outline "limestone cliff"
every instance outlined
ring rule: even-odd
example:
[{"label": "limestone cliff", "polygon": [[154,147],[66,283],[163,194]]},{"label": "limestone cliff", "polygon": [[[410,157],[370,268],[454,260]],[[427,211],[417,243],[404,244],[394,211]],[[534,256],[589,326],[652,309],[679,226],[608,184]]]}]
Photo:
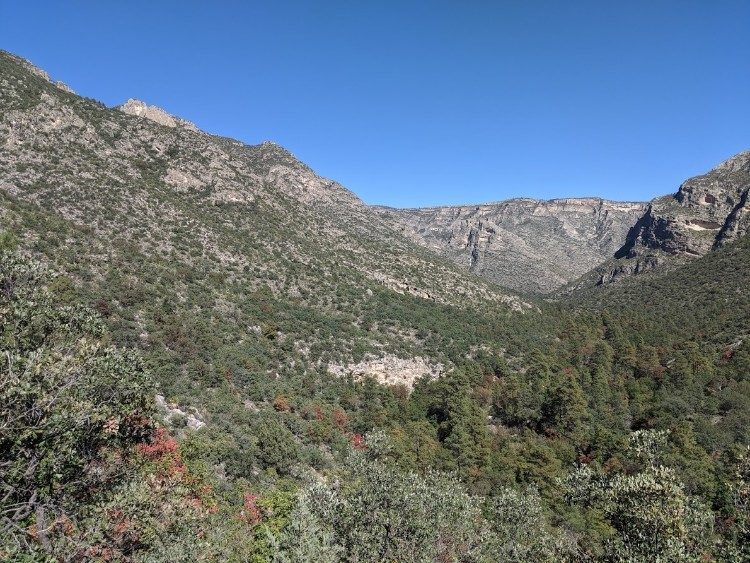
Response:
[{"label": "limestone cliff", "polygon": [[653,200],[644,213],[629,232],[624,245],[615,254],[615,260],[598,269],[598,284],[615,281],[625,276],[646,272],[669,263],[678,263],[690,258],[699,257],[750,232],[750,204],[747,199],[750,188],[750,151],[745,151],[723,162],[707,173],[686,180],[674,195],[666,196]]},{"label": "limestone cliff", "polygon": [[543,200],[519,199],[481,205],[410,209],[377,208],[378,212],[411,239],[448,258],[467,269],[514,290],[527,293],[547,293],[577,278],[612,256],[622,245],[630,228],[645,211],[647,204],[609,201],[597,198]]}]

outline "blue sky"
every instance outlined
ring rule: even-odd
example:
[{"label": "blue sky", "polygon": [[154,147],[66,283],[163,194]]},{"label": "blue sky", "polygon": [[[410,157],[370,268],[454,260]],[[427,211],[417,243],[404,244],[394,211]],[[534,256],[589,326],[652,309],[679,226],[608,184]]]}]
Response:
[{"label": "blue sky", "polygon": [[320,2],[190,2],[0,1],[0,47],[24,56],[82,94],[114,106],[133,96],[188,119],[208,131],[255,143],[269,139],[284,145],[321,174],[336,179],[370,202],[401,206],[480,202],[523,196],[544,198],[594,195],[623,200],[642,200],[675,190],[684,178],[702,172],[750,144],[750,1],[544,2],[540,1]]}]

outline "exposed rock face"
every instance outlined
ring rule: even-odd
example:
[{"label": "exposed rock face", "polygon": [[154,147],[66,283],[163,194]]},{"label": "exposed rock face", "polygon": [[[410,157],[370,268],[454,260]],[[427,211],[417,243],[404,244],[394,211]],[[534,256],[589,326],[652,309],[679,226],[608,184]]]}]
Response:
[{"label": "exposed rock face", "polygon": [[372,377],[381,384],[390,385],[403,385],[410,390],[416,381],[422,377],[435,378],[442,374],[444,366],[440,364],[433,364],[421,357],[416,357],[405,359],[390,355],[380,357],[369,357],[355,364],[341,365],[329,365],[329,372],[338,376],[352,375],[356,379],[360,380],[368,377]]},{"label": "exposed rock face", "polygon": [[130,98],[125,104],[118,106],[120,110],[127,114],[142,117],[163,125],[170,127],[176,127],[180,126],[193,131],[198,131],[197,127],[192,123],[186,120],[172,116],[161,108],[154,106],[150,106],[139,100]]},{"label": "exposed rock face", "polygon": [[600,269],[598,283],[602,284],[611,282],[626,276],[652,270],[666,262],[682,260],[700,256],[750,232],[750,204],[747,199],[750,188],[750,150],[734,156],[707,173],[687,180],[680,187],[676,194],[655,199],[630,231],[623,247],[614,255],[618,260]]},{"label": "exposed rock face", "polygon": [[630,228],[648,207],[645,203],[614,202],[595,198],[545,200],[519,199],[481,205],[410,209],[377,208],[379,212],[411,239],[448,258],[467,269],[517,291],[532,293],[547,293],[577,278],[609,258],[623,243]]}]

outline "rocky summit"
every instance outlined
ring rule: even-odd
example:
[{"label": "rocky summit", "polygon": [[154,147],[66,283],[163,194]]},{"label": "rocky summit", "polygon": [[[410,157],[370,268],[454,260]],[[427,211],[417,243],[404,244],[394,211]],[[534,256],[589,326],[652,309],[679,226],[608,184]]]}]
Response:
[{"label": "rocky summit", "polygon": [[175,127],[180,126],[193,131],[198,131],[197,127],[190,122],[171,115],[162,109],[156,106],[150,106],[144,102],[132,98],[118,108],[126,114],[142,117],[163,125],[170,127]]}]

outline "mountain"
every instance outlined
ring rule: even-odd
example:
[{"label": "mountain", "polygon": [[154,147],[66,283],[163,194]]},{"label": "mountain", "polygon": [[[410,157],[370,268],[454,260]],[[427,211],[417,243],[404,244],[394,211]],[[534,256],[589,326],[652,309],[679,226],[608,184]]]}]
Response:
[{"label": "mountain", "polygon": [[[748,152],[736,156],[707,174],[684,182],[677,194],[645,203],[614,202],[593,198],[545,200],[519,199],[489,204],[416,209],[397,209],[367,206],[345,187],[318,175],[283,148],[269,142],[254,146],[203,133],[191,123],[133,98],[115,110],[74,95],[64,84],[52,82],[44,72],[7,53],[3,57],[3,192],[23,200],[57,200],[57,213],[80,224],[99,209],[110,207],[113,223],[98,228],[124,234],[137,223],[162,212],[148,207],[163,199],[165,219],[153,222],[153,237],[164,240],[186,204],[203,215],[196,226],[225,261],[236,261],[233,267],[246,268],[248,259],[271,269],[280,267],[270,258],[284,248],[284,258],[300,265],[329,256],[325,271],[342,267],[388,289],[456,306],[469,301],[503,302],[518,310],[529,304],[498,287],[526,294],[549,294],[601,265],[593,283],[605,283],[624,274],[652,269],[670,256],[696,256],[748,230],[744,214],[747,198]],[[232,245],[226,226],[234,214],[238,240],[254,231],[283,228],[282,240],[257,232],[252,235],[255,247],[245,259],[215,240],[221,235]],[[225,214],[223,236],[212,226],[200,225],[208,217]],[[326,283],[299,280],[299,290],[326,287]],[[241,210],[260,209],[254,216],[271,224],[264,227]],[[312,243],[331,247],[320,255],[309,248]],[[148,197],[138,196],[145,185],[157,191]],[[297,235],[316,229],[316,240]],[[150,242],[139,242],[145,252]],[[463,279],[467,270],[476,276]],[[32,105],[39,95],[42,105]],[[26,188],[35,184],[37,194]]]},{"label": "mountain", "polygon": [[[750,459],[750,237],[745,236],[746,159],[737,157],[706,176],[686,183],[676,197],[645,204],[622,204],[597,200],[513,201],[490,205],[405,211],[370,207],[337,182],[322,177],[273,142],[250,145],[202,132],[192,123],[135,99],[113,109],[78,95],[17,56],[0,53],[0,560],[243,561],[648,561],[747,560]],[[601,270],[642,256],[663,260],[650,276],[620,276],[621,283],[596,285]],[[527,293],[548,292],[596,263],[574,292],[520,297],[487,277]]]},{"label": "mountain", "polygon": [[611,257],[624,244],[628,231],[648,206],[643,203],[614,202],[595,198],[545,200],[517,199],[489,204],[413,209],[376,208],[378,212],[397,229],[416,242],[451,260],[462,267],[512,290],[525,293],[548,293],[574,280]]},{"label": "mountain", "polygon": [[748,193],[750,189],[750,152],[742,152],[720,164],[708,173],[686,180],[675,194],[657,198],[647,203],[614,202],[595,198],[563,199],[544,201],[524,198],[485,204],[412,209],[376,208],[379,214],[410,239],[465,268],[502,286],[522,293],[547,294],[566,286],[565,291],[595,284],[601,285],[628,276],[667,267],[704,254],[744,235],[750,230]]},{"label": "mountain", "polygon": [[[67,93],[37,74],[20,72],[24,67],[6,53],[3,61],[3,191],[11,196],[39,203],[56,201],[56,214],[78,225],[87,224],[99,234],[124,235],[148,219],[161,248],[151,249],[152,240],[139,239],[140,248],[166,253],[181,253],[166,233],[173,229],[189,228],[194,241],[200,241],[206,254],[226,265],[228,272],[255,262],[261,269],[278,267],[267,258],[283,249],[285,260],[298,263],[319,259],[323,270],[331,269],[327,252],[337,250],[336,265],[382,285],[444,301],[482,295],[493,300],[502,296],[481,281],[467,288],[458,269],[444,264],[425,264],[424,252],[389,231],[354,194],[332,181],[320,177],[284,149],[272,143],[251,146],[199,132],[194,126],[157,108],[131,100],[116,111]],[[254,247],[248,255],[239,258],[235,249],[223,248],[252,233]],[[108,221],[93,226],[87,219],[107,209]],[[207,226],[206,220],[191,217],[197,211],[216,218],[218,225]],[[433,275],[422,283],[414,279],[430,269]],[[317,231],[316,241],[299,235],[309,230]],[[323,252],[311,252],[309,246],[318,246]],[[231,232],[225,232],[232,216]]]},{"label": "mountain", "polygon": [[[222,337],[267,350],[262,369],[304,371],[328,365],[333,373],[381,374],[390,365],[389,379],[409,381],[452,364],[443,341],[459,341],[466,336],[433,336],[427,320],[432,317],[485,319],[488,328],[507,315],[530,310],[533,304],[428,252],[400,234],[344,186],[319,176],[282,147],[270,142],[252,146],[199,131],[193,124],[133,99],[116,109],[76,95],[52,82],[47,75],[11,54],[0,52],[0,223],[4,229],[22,233],[22,245],[65,273],[108,313],[110,323],[123,341],[169,350],[169,382],[185,389],[187,363],[199,372],[213,372],[212,351],[222,347]],[[212,344],[190,344],[188,355],[178,353],[181,338],[173,330],[192,330]],[[405,315],[402,309],[413,302],[422,315]],[[294,344],[282,362],[280,350]],[[218,339],[209,336],[213,331],[225,335]]]},{"label": "mountain", "polygon": [[605,284],[629,275],[651,271],[656,268],[702,256],[746,235],[750,230],[750,203],[747,198],[750,191],[750,151],[744,151],[723,162],[707,173],[686,180],[673,195],[657,198],[650,203],[644,213],[632,227],[623,246],[614,254],[615,259],[597,269],[597,283]]}]

